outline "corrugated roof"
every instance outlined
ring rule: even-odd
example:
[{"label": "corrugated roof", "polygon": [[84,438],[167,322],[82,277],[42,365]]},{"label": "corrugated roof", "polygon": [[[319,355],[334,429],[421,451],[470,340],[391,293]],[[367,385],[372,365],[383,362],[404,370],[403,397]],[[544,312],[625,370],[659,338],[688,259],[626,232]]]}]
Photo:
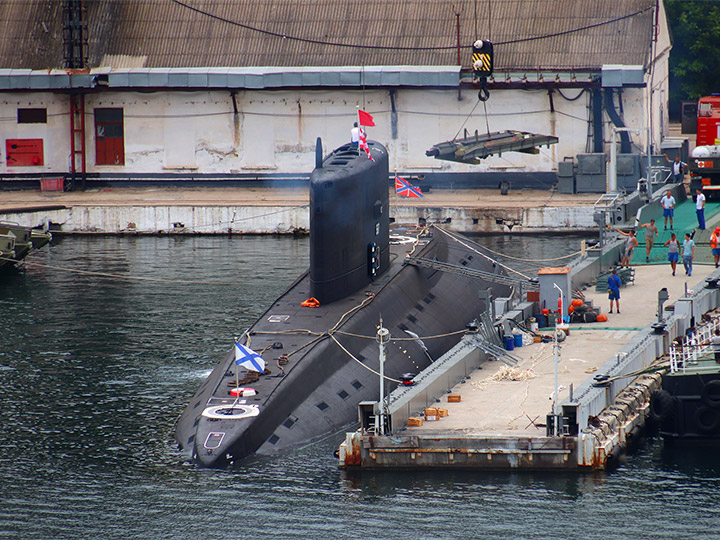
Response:
[{"label": "corrugated roof", "polygon": [[[323,0],[84,0],[88,24],[90,68],[106,64],[110,58],[147,58],[144,67],[283,66],[457,65],[457,20],[460,24],[461,62],[470,67],[469,45],[479,37],[495,42],[495,70],[599,69],[602,64],[646,64],[651,43],[654,0],[404,0],[368,0],[361,2]],[[49,0],[0,0],[0,67],[40,69],[63,67],[61,2]]]}]

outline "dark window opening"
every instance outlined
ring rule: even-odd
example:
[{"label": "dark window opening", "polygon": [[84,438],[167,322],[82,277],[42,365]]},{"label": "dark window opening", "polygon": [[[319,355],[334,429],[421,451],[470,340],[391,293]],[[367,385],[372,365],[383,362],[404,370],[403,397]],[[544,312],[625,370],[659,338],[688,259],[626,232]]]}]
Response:
[{"label": "dark window opening", "polygon": [[351,384],[354,388],[358,390],[362,388],[363,388],[364,385],[358,380],[356,380],[351,383]]},{"label": "dark window opening", "polygon": [[326,410],[329,406],[324,402],[321,402],[315,405],[320,411],[322,411]]},{"label": "dark window opening", "polygon": [[361,354],[357,354],[356,357],[359,361],[364,362],[365,362],[366,358]]},{"label": "dark window opening", "polygon": [[428,304],[433,300],[436,298],[434,294],[430,293],[422,300],[427,304]]},{"label": "dark window opening", "polygon": [[273,445],[275,445],[279,439],[279,438],[277,435],[273,434],[268,440],[269,443]]},{"label": "dark window opening", "polygon": [[416,304],[414,307],[415,309],[419,311],[423,311],[424,309],[424,307],[420,304]]},{"label": "dark window opening", "polygon": [[404,331],[408,330],[408,327],[404,324],[399,324],[398,327],[400,330]]},{"label": "dark window opening", "polygon": [[479,224],[479,219],[477,218],[473,218],[472,221],[473,225],[475,225]]},{"label": "dark window opening", "polygon": [[349,396],[349,395],[345,390],[341,390],[337,395],[342,399],[344,400],[348,398]]},{"label": "dark window opening", "polygon": [[408,319],[411,323],[415,323],[417,322],[417,318],[412,315],[408,315]]},{"label": "dark window opening", "polygon": [[282,425],[289,429],[293,427],[297,420],[297,418],[293,416],[290,416]]},{"label": "dark window opening", "polygon": [[22,108],[17,110],[18,124],[41,123],[47,123],[47,109],[43,108]]}]

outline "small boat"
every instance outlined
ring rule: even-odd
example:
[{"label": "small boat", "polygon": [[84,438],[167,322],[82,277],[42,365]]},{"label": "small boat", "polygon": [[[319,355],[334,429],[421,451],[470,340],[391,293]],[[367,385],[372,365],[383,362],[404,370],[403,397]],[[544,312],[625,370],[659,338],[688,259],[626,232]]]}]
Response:
[{"label": "small boat", "polygon": [[0,222],[0,261],[0,268],[14,265],[23,260],[31,252],[42,247],[50,242],[52,238],[51,232],[49,232],[22,226],[12,223],[4,222]]},{"label": "small boat", "polygon": [[12,264],[16,260],[15,249],[15,234],[6,234],[0,233],[0,268],[6,265]]}]

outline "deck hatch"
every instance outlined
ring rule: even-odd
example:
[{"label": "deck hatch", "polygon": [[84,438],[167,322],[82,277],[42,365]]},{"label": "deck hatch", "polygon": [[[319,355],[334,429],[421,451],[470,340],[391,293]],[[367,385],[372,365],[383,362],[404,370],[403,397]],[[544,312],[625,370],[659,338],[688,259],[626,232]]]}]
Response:
[{"label": "deck hatch", "polygon": [[207,437],[204,443],[204,447],[207,449],[214,449],[218,448],[221,444],[225,436],[225,432],[210,432]]}]

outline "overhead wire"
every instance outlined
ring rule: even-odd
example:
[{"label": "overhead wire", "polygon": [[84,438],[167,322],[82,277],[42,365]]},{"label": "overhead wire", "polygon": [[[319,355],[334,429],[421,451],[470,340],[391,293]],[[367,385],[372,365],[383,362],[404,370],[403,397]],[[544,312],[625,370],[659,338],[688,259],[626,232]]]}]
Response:
[{"label": "overhead wire", "polygon": [[[424,47],[420,46],[409,47],[376,45],[361,43],[346,43],[307,38],[267,30],[229,19],[190,5],[180,0],[169,0],[174,4],[204,16],[257,33],[286,40],[319,45],[358,49],[359,50],[417,51],[453,51],[457,49],[457,45]],[[647,7],[625,15],[583,26],[562,31],[541,35],[496,42],[495,45],[505,45],[547,39],[584,31],[621,21],[644,13],[653,9],[653,7]]]}]

